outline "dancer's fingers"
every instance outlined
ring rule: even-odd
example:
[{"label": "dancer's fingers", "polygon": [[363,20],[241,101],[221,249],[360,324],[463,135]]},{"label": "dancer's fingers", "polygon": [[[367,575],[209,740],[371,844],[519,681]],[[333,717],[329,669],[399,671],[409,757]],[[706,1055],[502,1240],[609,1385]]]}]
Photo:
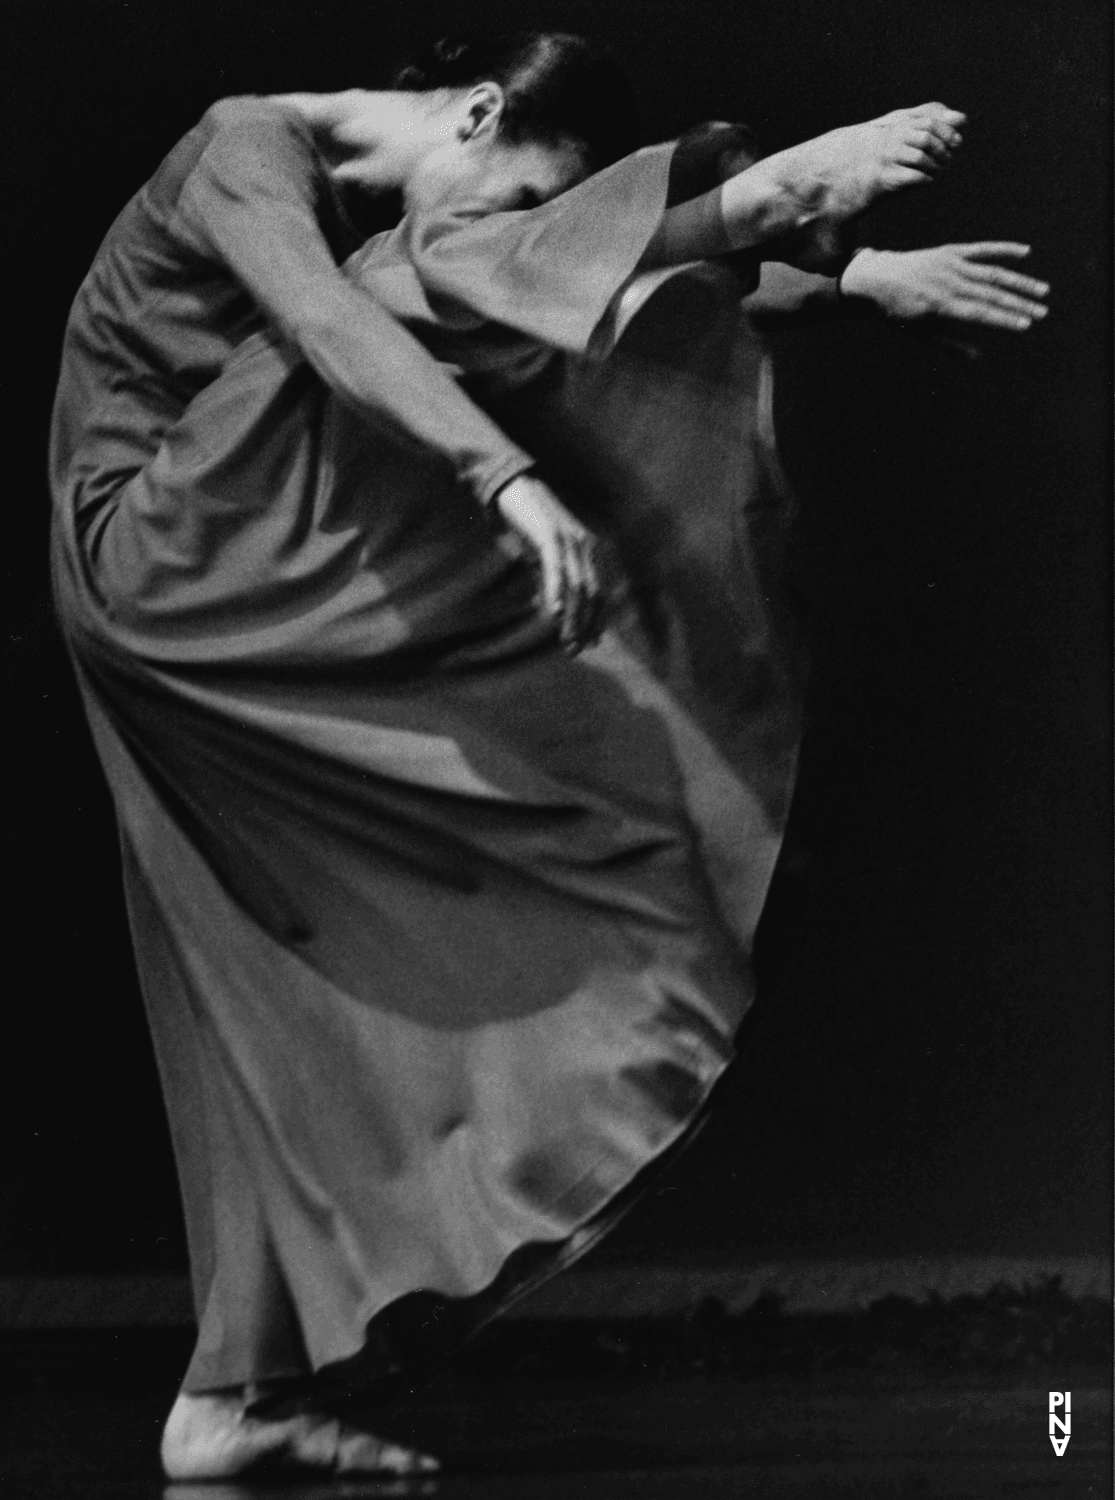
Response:
[{"label": "dancer's fingers", "polygon": [[576,535],[562,533],[564,589],[560,638],[567,652],[574,653],[580,648],[586,583],[580,548]]},{"label": "dancer's fingers", "polygon": [[564,584],[564,560],[561,536],[568,514],[545,484],[528,475],[519,475],[497,493],[496,504],[501,517],[523,541],[539,573],[539,606],[551,617],[560,616],[563,604]]},{"label": "dancer's fingers", "polygon": [[569,654],[575,654],[598,638],[602,627],[603,600],[593,558],[594,539],[587,531],[570,538],[571,555],[570,578],[575,588],[569,626],[565,634],[564,643]]},{"label": "dancer's fingers", "polygon": [[991,306],[1037,318],[1046,316],[1048,309],[1044,303],[1020,296],[998,287],[980,283],[968,283],[959,295],[965,300],[979,300]]},{"label": "dancer's fingers", "polygon": [[964,275],[970,280],[990,284],[1039,299],[1049,296],[1050,284],[1001,267],[979,263],[968,263],[965,255]]},{"label": "dancer's fingers", "polygon": [[976,260],[1011,258],[1024,258],[1031,254],[1031,246],[1020,242],[975,242],[957,247],[962,250],[966,258]]},{"label": "dancer's fingers", "polygon": [[1017,331],[1027,331],[1032,325],[1033,319],[1028,315],[1009,312],[990,305],[981,300],[965,299],[958,299],[950,303],[948,317],[956,321],[977,323]]},{"label": "dancer's fingers", "polygon": [[585,608],[581,632],[581,638],[585,644],[591,644],[600,638],[603,627],[604,601],[602,588],[595,564],[593,538],[587,534],[582,543],[582,563],[585,579]]},{"label": "dancer's fingers", "polygon": [[536,543],[538,550],[538,561],[541,572],[542,596],[542,605],[546,612],[552,616],[560,615],[562,609],[564,589],[564,570],[561,550],[557,537],[551,536],[542,538]]}]

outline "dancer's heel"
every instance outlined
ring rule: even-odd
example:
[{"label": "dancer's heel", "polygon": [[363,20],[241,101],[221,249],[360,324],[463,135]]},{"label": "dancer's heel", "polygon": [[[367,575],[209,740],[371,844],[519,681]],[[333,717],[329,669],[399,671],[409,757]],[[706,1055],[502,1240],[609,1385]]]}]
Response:
[{"label": "dancer's heel", "polygon": [[437,1460],[320,1414],[309,1413],[273,1420],[247,1414],[244,1393],[190,1395],[182,1392],[176,1400],[163,1433],[160,1454],[165,1475],[176,1482],[227,1479],[257,1471],[400,1476],[434,1473],[439,1467]]}]

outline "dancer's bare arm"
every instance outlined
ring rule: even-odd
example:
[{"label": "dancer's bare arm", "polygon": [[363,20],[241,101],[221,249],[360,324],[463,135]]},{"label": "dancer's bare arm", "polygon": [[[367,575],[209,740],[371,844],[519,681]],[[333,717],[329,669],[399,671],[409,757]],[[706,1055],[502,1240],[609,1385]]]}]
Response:
[{"label": "dancer's bare arm", "polygon": [[940,104],[929,104],[895,112],[863,124],[842,128],[761,160],[705,195],[668,209],[641,263],[646,268],[676,264],[776,242],[795,242],[794,263],[816,270],[826,270],[840,257],[838,227],[854,218],[878,197],[929,182],[959,147],[965,116]]}]

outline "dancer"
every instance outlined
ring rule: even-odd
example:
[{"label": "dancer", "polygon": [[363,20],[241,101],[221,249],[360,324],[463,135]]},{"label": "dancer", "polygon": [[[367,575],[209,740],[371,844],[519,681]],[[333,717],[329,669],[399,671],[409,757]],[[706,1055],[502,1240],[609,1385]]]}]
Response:
[{"label": "dancer", "polygon": [[[787,505],[761,429],[735,397],[755,389],[756,358],[730,316],[739,292],[728,272],[670,277],[636,314],[614,301],[634,269],[804,237],[807,265],[833,255],[834,228],[881,192],[923,180],[956,144],[959,116],[932,106],[807,144],[668,208],[671,146],[616,161],[614,128],[580,112],[592,53],[570,39],[532,38],[485,53],[442,52],[416,92],[310,102],[226,104],[181,145],[112,230],[78,299],[67,335],[54,438],[56,590],[96,741],[117,804],[129,912],[182,1181],[199,1322],[199,1344],[163,1441],[171,1477],[226,1477],[268,1460],[339,1472],[415,1469],[427,1462],[312,1411],[282,1412],[258,1399],[371,1350],[385,1367],[418,1338],[415,1298],[436,1293],[469,1324],[585,1248],[649,1167],[686,1134],[726,1060],[749,994],[746,954],[780,837],[796,754],[798,671],[773,585]],[[600,644],[567,656],[597,632],[600,591],[587,528],[529,468],[531,459],[445,375],[450,362],[504,422],[564,450],[552,474],[612,531],[615,571],[632,582]],[[358,180],[405,189],[407,219],[336,270],[351,237],[340,187]],[[633,335],[694,311],[702,328],[675,374]],[[615,439],[617,413],[652,409],[656,391],[674,404],[639,451]]]}]

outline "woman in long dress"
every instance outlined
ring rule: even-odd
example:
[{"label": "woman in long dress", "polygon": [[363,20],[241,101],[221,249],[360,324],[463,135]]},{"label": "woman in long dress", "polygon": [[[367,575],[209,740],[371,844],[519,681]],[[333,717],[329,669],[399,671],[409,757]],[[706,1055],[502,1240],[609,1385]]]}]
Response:
[{"label": "woman in long dress", "polygon": [[[220,1477],[279,1460],[334,1472],[404,1470],[428,1463],[322,1415],[275,1405],[324,1369],[385,1373],[421,1354],[424,1324],[463,1331],[584,1250],[692,1124],[726,1062],[750,993],[746,958],[784,823],[796,753],[800,664],[777,579],[790,507],[770,442],[763,357],[739,306],[736,272],[669,269],[717,253],[773,249],[822,266],[837,227],[881,192],[923,180],[955,146],[960,117],[935,105],[826,137],[691,193],[673,146],[622,158],[615,112],[583,110],[586,94],[615,99],[607,66],[572,39],[530,38],[480,54],[453,48],[403,93],[224,103],[182,143],[114,225],[79,295],[68,329],[52,447],[57,601],[118,815],[128,909],[181,1178],[199,1326],[198,1345],[163,1440],[171,1477]],[[1024,320],[1041,294],[975,255],[952,268],[987,309]],[[356,252],[345,184],[403,188],[405,221]],[[609,626],[598,634],[602,569],[612,580]],[[828,295],[806,276],[782,308]],[[611,539],[596,560],[586,519]]]}]

